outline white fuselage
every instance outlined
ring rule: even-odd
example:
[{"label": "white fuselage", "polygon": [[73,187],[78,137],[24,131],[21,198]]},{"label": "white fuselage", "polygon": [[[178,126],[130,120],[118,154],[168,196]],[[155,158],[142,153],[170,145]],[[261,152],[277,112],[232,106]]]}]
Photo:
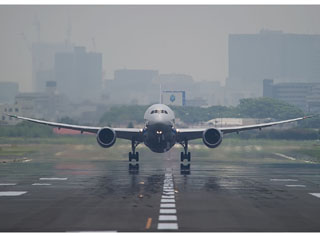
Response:
[{"label": "white fuselage", "polygon": [[168,151],[176,142],[176,138],[175,119],[174,112],[167,106],[163,104],[154,104],[147,109],[144,115],[145,124],[143,136],[144,141],[145,145],[155,152],[162,153]]}]

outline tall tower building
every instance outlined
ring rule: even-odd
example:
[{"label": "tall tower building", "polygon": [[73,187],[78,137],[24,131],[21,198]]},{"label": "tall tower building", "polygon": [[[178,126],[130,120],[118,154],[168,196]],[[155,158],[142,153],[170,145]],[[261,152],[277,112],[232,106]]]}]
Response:
[{"label": "tall tower building", "polygon": [[74,47],[74,50],[70,52],[63,52],[55,54],[54,66],[54,76],[57,83],[57,91],[66,95],[71,101],[76,102],[83,101],[87,100],[94,101],[98,99],[101,93],[102,81],[102,54],[93,52],[87,52],[85,47]]},{"label": "tall tower building", "polygon": [[244,97],[255,97],[262,96],[263,82],[264,79],[273,79],[276,83],[283,82],[318,82],[320,78],[320,35],[293,34],[285,33],[278,31],[263,30],[256,34],[233,34],[229,35],[229,73],[226,81],[226,85],[229,96],[234,95],[235,100]]}]

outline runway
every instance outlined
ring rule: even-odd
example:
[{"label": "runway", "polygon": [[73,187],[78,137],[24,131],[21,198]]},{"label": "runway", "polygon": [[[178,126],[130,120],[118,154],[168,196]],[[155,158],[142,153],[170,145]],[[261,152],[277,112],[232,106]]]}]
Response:
[{"label": "runway", "polygon": [[27,163],[23,162],[0,164],[0,232],[39,231],[53,232],[103,231],[142,231],[153,232],[172,231],[239,232],[320,232],[319,216],[320,208],[320,164],[300,163],[290,160],[279,162],[234,162],[214,159],[214,149],[212,159],[193,156],[190,171],[180,170],[179,152],[174,150],[162,155],[151,154],[140,157],[139,168],[130,168],[126,160],[90,160],[90,156],[78,159],[38,157]]}]

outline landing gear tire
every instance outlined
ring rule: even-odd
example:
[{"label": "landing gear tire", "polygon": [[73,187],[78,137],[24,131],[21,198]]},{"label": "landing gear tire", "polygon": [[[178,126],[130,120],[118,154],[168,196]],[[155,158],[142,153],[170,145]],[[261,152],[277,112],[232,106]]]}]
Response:
[{"label": "landing gear tire", "polygon": [[137,163],[139,160],[139,152],[133,153],[129,152],[129,162],[133,161],[131,160],[136,160]]},{"label": "landing gear tire", "polygon": [[186,160],[189,162],[191,161],[191,153],[189,152],[185,154],[186,153],[181,152],[180,159],[182,163],[185,159]]}]

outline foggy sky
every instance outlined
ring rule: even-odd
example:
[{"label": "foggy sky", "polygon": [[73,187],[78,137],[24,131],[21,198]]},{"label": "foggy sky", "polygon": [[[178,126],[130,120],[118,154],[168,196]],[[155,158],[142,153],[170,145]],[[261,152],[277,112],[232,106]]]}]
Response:
[{"label": "foggy sky", "polygon": [[96,51],[103,53],[103,66],[105,73],[104,79],[113,79],[113,70],[122,68],[133,69],[155,69],[162,73],[183,73],[191,75],[197,81],[204,80],[219,81],[223,83],[228,75],[228,34],[239,33],[257,33],[262,29],[281,30],[288,33],[320,34],[320,6],[0,6],[0,81],[12,81],[20,83],[20,91],[31,91],[32,71],[31,53],[27,47],[27,43],[22,38],[21,34],[24,33],[29,43],[37,41],[37,32],[34,25],[35,17],[41,22],[41,40],[48,42],[61,42],[66,40],[68,21],[72,28],[70,41],[79,46],[86,46],[89,51],[93,49],[92,37],[96,45]]}]

